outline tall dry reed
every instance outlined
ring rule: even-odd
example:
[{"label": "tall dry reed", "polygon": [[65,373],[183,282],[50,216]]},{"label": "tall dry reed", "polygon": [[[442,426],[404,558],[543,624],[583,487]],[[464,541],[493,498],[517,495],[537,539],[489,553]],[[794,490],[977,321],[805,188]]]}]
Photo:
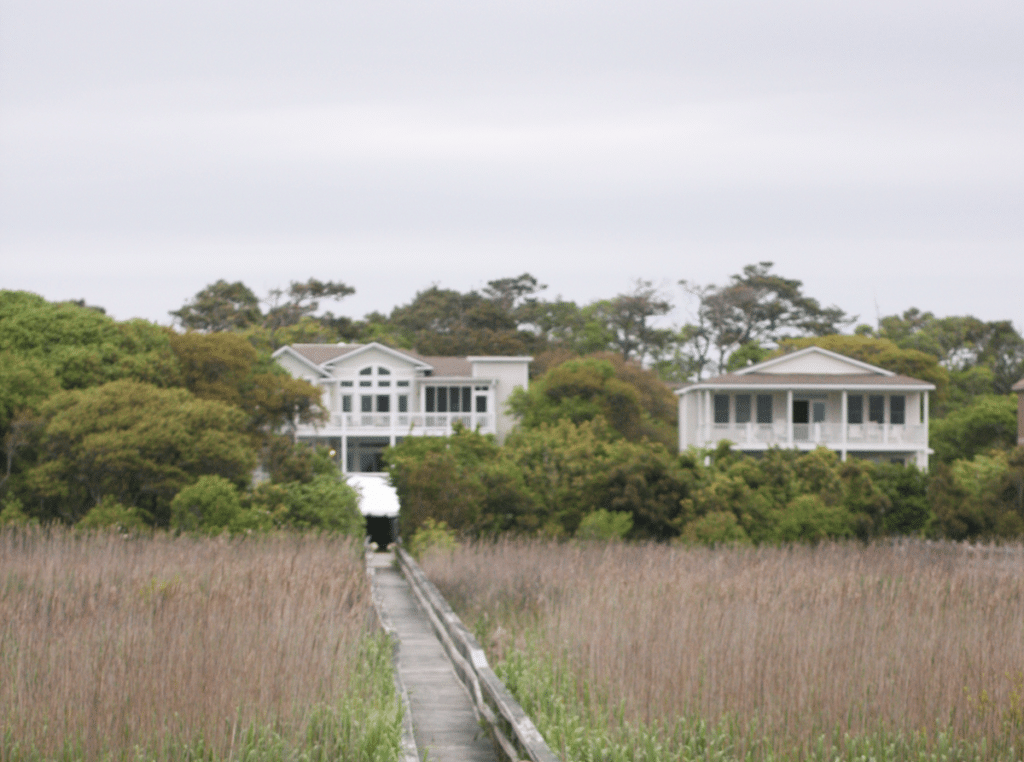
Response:
[{"label": "tall dry reed", "polygon": [[123,538],[115,534],[78,535],[69,531],[0,532],[0,743],[8,748],[32,749],[31,758],[56,758],[63,753],[82,759],[135,756],[134,748],[153,750],[201,739],[203,748],[218,758],[229,757],[245,728],[265,724],[286,737],[301,733],[306,713],[317,704],[334,702],[345,694],[372,613],[360,548],[348,539],[281,536],[241,541],[181,537]]},{"label": "tall dry reed", "polygon": [[548,655],[575,672],[580,691],[606,696],[608,711],[635,723],[657,722],[670,726],[679,717],[703,717],[714,724],[725,717],[743,729],[753,721],[779,753],[807,747],[823,734],[830,739],[844,734],[952,732],[957,738],[1019,744],[1024,716],[1024,555],[1020,547],[972,550],[946,545],[915,544],[865,547],[857,545],[719,550],[618,544],[580,547],[539,542],[512,541],[464,547],[452,555],[434,554],[423,561],[426,573],[479,633],[487,633],[487,646],[496,659],[531,632]]}]

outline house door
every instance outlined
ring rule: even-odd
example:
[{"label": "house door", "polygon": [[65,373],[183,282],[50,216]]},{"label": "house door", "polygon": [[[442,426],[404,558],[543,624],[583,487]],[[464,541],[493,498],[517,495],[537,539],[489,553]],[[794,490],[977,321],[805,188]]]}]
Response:
[{"label": "house door", "polygon": [[816,401],[812,405],[812,415],[813,413],[812,422],[815,423],[821,423],[825,421],[825,403]]},{"label": "house door", "polygon": [[826,405],[825,401],[797,400],[793,400],[793,424],[821,423],[825,421]]}]

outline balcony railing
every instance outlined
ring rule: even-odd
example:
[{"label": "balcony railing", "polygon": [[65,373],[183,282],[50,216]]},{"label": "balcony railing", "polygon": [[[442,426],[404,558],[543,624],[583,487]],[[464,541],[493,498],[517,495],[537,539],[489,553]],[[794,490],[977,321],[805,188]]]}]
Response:
[{"label": "balcony railing", "polygon": [[[927,444],[927,428],[922,424],[882,424],[878,423],[852,424],[822,423],[792,424],[792,444],[819,444],[835,448],[843,447],[843,429],[846,428],[846,446],[855,448],[864,445],[908,445],[919,446]],[[739,445],[762,445],[786,447],[790,445],[788,425],[783,422],[768,424],[751,423],[743,424],[712,424],[708,433],[706,426],[699,434],[699,438],[704,446],[711,446],[725,438]]]},{"label": "balcony railing", "polygon": [[348,431],[353,430],[371,431],[393,430],[402,435],[407,434],[410,430],[414,433],[448,433],[456,423],[470,429],[479,429],[485,432],[493,432],[495,423],[493,414],[481,413],[335,413],[330,416],[328,426]]}]

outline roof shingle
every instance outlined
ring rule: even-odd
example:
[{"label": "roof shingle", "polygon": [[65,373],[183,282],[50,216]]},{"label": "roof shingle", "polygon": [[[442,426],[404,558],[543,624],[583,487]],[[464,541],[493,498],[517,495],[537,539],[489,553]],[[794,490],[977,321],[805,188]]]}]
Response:
[{"label": "roof shingle", "polygon": [[[410,350],[395,349],[394,351],[406,356],[412,361],[425,363],[433,367],[433,377],[470,377],[472,373],[472,364],[464,357],[432,356],[424,356]],[[351,353],[365,346],[361,344],[340,345],[336,344],[294,344],[290,347],[303,357],[316,365],[321,365]]]}]

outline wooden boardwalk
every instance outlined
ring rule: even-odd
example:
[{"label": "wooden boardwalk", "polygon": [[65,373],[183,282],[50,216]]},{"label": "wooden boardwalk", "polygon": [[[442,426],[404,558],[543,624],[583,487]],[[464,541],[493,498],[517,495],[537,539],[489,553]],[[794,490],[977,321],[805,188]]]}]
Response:
[{"label": "wooden boardwalk", "polygon": [[393,566],[394,556],[390,552],[370,555],[367,562],[373,567],[381,604],[400,641],[398,673],[408,693],[415,738],[421,760],[425,757],[430,762],[497,762],[498,758],[491,740],[480,725],[469,694],[458,679],[444,650],[431,628],[427,615],[420,607],[408,583],[400,571]]}]

